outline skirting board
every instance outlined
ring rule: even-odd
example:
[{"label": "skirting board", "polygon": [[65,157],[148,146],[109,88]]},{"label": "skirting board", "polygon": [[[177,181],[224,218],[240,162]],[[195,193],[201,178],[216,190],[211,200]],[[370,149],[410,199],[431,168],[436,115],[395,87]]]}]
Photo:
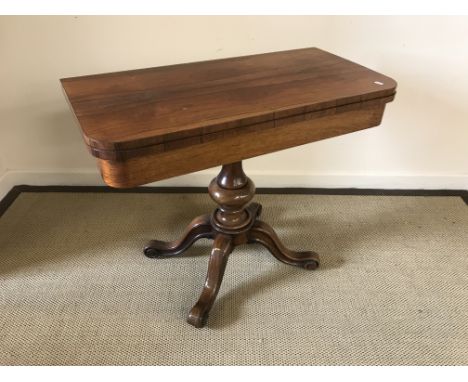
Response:
[{"label": "skirting board", "polygon": [[[316,174],[268,172],[250,171],[247,168],[246,173],[254,182],[257,187],[280,188],[324,188],[328,189],[345,188],[395,190],[468,190],[468,175],[361,175],[339,174]],[[30,171],[8,170],[0,179],[0,200],[15,186],[20,185],[45,186],[61,185],[70,186],[105,186],[100,174],[96,171],[91,171],[86,169],[80,170],[51,171]],[[166,180],[147,185],[147,186],[170,187],[207,187],[212,178],[217,175],[219,167]]]}]

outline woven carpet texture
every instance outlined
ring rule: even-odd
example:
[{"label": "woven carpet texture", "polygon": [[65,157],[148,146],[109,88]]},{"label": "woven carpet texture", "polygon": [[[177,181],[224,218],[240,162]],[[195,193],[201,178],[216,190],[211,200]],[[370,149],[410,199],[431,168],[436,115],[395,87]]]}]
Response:
[{"label": "woven carpet texture", "polygon": [[0,220],[0,364],[7,365],[468,365],[468,208],[459,197],[341,196],[313,195],[257,195],[255,200],[263,204],[262,219],[272,226],[290,249],[310,249],[320,253],[322,262],[318,271],[308,271],[279,262],[259,244],[236,247],[229,260],[222,287],[205,328],[196,330],[185,321],[203,286],[211,243],[208,239],[199,240],[184,256],[168,259],[148,259],[142,253],[142,246],[150,239],[170,240],[178,238],[192,218],[211,211],[215,205],[205,194],[27,193],[21,194]]}]

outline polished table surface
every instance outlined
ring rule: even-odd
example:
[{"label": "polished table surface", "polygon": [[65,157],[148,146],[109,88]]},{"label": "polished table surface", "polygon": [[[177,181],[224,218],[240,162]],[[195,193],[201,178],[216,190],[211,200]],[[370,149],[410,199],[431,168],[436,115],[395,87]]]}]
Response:
[{"label": "polished table surface", "polygon": [[264,154],[378,125],[382,116],[385,103],[391,101],[395,93],[396,83],[390,78],[340,57],[316,48],[301,49],[208,61],[61,79],[63,89],[82,130],[82,134],[90,152],[98,158],[104,179],[110,185],[117,187],[130,187]]},{"label": "polished table surface", "polygon": [[188,314],[188,322],[196,327],[204,327],[220,287],[228,258],[235,246],[250,243],[261,243],[281,262],[310,270],[317,269],[320,260],[317,253],[310,251],[292,251],[283,245],[271,226],[260,220],[262,205],[252,202],[256,187],[242,170],[242,160],[248,158],[379,125],[387,102],[393,101],[396,85],[394,80],[364,67],[316,48],[308,48],[281,52],[72,78],[61,80],[67,98],[80,126],[89,151],[97,158],[104,181],[112,187],[131,187],[215,166],[222,165],[219,175],[209,184],[208,193],[218,206],[213,213],[195,217],[179,240],[172,242],[150,241],[144,249],[145,255],[152,258],[174,257],[181,254],[200,238],[214,239],[206,279],[200,298]]}]

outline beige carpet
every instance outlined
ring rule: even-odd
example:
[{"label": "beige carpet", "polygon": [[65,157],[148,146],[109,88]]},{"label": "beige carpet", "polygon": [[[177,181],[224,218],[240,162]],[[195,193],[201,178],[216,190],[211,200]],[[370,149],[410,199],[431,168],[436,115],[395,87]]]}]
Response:
[{"label": "beige carpet", "polygon": [[214,206],[206,194],[136,194],[22,193],[0,220],[0,364],[102,365],[106,364],[149,365],[468,365],[468,208],[459,197],[323,196],[289,195],[258,195],[255,199],[264,205],[263,219],[272,225],[290,248],[316,250],[322,255],[322,268],[312,272],[278,263],[261,245],[237,247],[230,258],[223,285],[206,328],[197,330],[185,323],[186,315],[198,296],[205,278],[210,242],[202,239],[182,258],[153,260],[143,257],[141,249],[147,239],[176,239],[193,216],[210,211]]}]

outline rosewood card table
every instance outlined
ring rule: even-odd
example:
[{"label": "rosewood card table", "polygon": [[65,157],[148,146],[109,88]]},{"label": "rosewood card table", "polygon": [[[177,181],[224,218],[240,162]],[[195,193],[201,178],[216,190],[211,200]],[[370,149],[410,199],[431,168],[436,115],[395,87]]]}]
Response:
[{"label": "rosewood card table", "polygon": [[380,125],[386,103],[392,101],[395,94],[396,82],[390,78],[332,54],[316,48],[301,49],[216,60],[62,79],[64,92],[80,126],[87,148],[97,158],[104,182],[113,187],[132,187],[220,165],[221,173],[209,184],[208,193],[218,206],[213,213],[195,217],[180,240],[172,242],[150,241],[144,249],[144,255],[154,258],[171,257],[182,253],[200,238],[214,239],[206,279],[200,298],[189,313],[188,322],[196,327],[204,326],[221,284],[228,257],[237,244],[262,243],[279,261],[311,270],[318,268],[319,258],[315,252],[296,252],[285,248],[271,227],[260,219],[261,204],[251,203],[255,190],[254,184],[243,172],[241,160]]}]

